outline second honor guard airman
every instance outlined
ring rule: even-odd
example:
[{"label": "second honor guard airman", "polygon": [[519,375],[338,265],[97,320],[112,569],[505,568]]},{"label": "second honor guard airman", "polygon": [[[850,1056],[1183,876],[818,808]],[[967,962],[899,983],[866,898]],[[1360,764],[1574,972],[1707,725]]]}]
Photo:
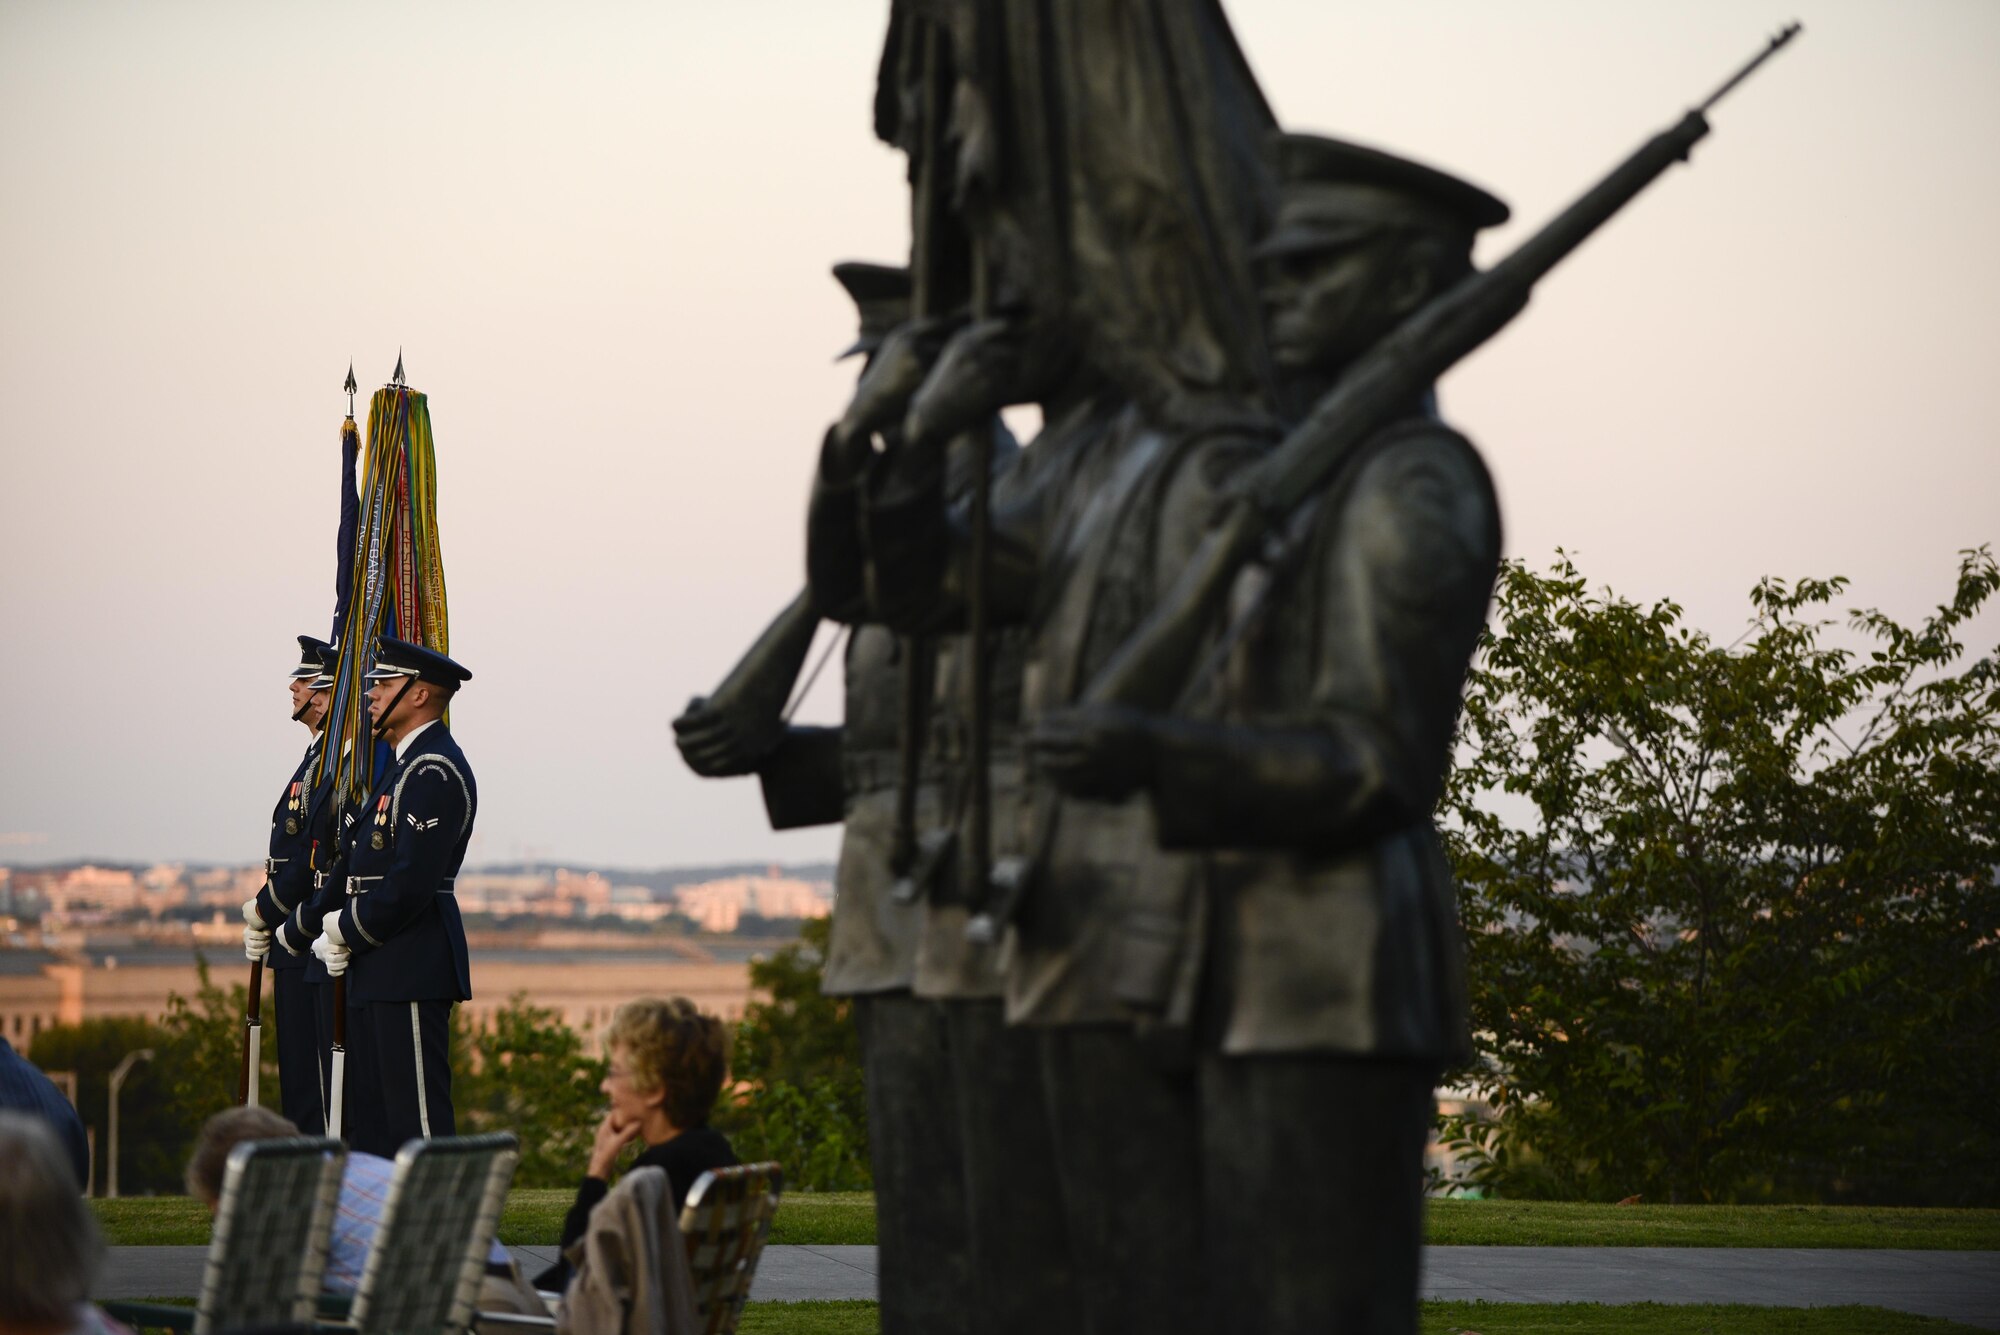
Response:
[{"label": "second honor guard airman", "polygon": [[307,824],[314,776],[321,749],[331,679],[326,675],[335,652],[332,645],[309,635],[297,636],[301,656],[289,678],[294,720],[303,723],[313,736],[274,809],[265,864],[266,880],[256,896],[242,905],[246,957],[264,960],[272,973],[281,1105],[284,1116],[302,1128],[322,1126],[322,1104],[311,991],[305,984],[302,958],[285,951],[271,952],[272,927],[280,924],[311,895],[310,831]]},{"label": "second honor guard airman", "polygon": [[470,673],[448,657],[412,643],[384,638],[368,678],[370,715],[378,738],[395,746],[395,758],[362,806],[342,812],[338,828],[345,904],[325,914],[313,949],[333,976],[347,976],[346,1139],[355,1149],[391,1158],[408,1139],[455,1134],[449,1067],[449,1018],[453,1004],[471,997],[468,952],[453,888],[477,815],[477,788],[471,768],[442,719],[451,698]]}]

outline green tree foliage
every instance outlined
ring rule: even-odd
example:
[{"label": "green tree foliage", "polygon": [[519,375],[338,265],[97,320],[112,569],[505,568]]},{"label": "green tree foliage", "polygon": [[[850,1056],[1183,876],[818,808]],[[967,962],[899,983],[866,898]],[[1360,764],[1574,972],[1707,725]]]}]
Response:
[{"label": "green tree foliage", "polygon": [[[79,1110],[94,1135],[93,1178],[98,1191],[108,1186],[108,1076],[127,1053],[151,1048],[154,1059],[134,1065],[122,1087],[120,1097],[119,1187],[127,1195],[182,1192],[185,1159],[205,1118],[235,1103],[240,1073],[248,986],[240,981],[225,989],[214,981],[206,960],[197,958],[198,984],[194,997],[170,996],[167,1016],[159,1022],[137,1017],[107,1017],[46,1029],[35,1040],[29,1056],[42,1069],[76,1071]],[[278,1107],[274,1009],[269,1003],[267,974],[259,1099],[267,1106]]]},{"label": "green tree foliage", "polygon": [[141,1017],[103,1017],[47,1028],[35,1037],[27,1056],[45,1071],[75,1072],[77,1107],[93,1138],[92,1185],[99,1193],[107,1189],[109,1075],[127,1053],[149,1048],[155,1052],[156,1060],[135,1065],[120,1092],[120,1193],[134,1195],[176,1190],[182,1166],[174,1160],[173,1147],[185,1144],[184,1120],[167,1097],[168,1082],[157,1058],[171,1048],[161,1026]]},{"label": "green tree foliage", "polygon": [[870,1187],[865,1093],[859,1045],[848,999],[823,996],[820,988],[831,923],[824,918],[805,922],[798,940],[751,964],[751,986],[765,999],[752,1002],[736,1032],[730,1065],[734,1087],[715,1119],[744,1161],[775,1159],[784,1165],[789,1185],[801,1190],[852,1190]]},{"label": "green tree foliage", "polygon": [[520,1156],[514,1181],[520,1187],[570,1186],[584,1173],[592,1140],[606,1100],[598,1089],[608,1069],[604,1059],[589,1055],[581,1038],[561,1022],[558,1012],[533,1005],[525,993],[517,993],[494,1015],[491,1027],[475,1033],[464,1021],[462,1008],[454,1011],[452,1041],[453,1096],[461,1133],[511,1130],[520,1139]]},{"label": "green tree foliage", "polygon": [[[235,1104],[241,1074],[245,1025],[248,1004],[247,965],[240,957],[233,960],[232,971],[241,973],[244,979],[223,986],[216,983],[205,958],[197,956],[197,988],[192,998],[171,993],[162,1026],[169,1036],[169,1051],[161,1054],[163,1072],[168,1082],[168,1097],[187,1122],[189,1146],[205,1119]],[[282,1107],[277,1061],[278,1041],[273,975],[267,968],[262,978],[259,1101],[264,1107],[276,1110]]]},{"label": "green tree foliage", "polygon": [[1567,556],[1543,576],[1511,563],[1502,572],[1496,616],[1473,672],[1442,824],[1462,888],[1480,1063],[1461,1077],[1488,1094],[1498,1118],[1448,1124],[1481,1183],[1506,1194],[1714,1201],[1805,1198],[1940,1203],[1991,1201],[2000,1178],[2000,904],[2000,657],[1967,662],[1960,636],[2000,584],[1989,550],[1964,553],[1951,599],[1914,627],[1872,611],[1825,617],[1844,580],[1764,581],[1751,594],[1756,619],[1738,643],[1722,647],[1682,622],[1681,608],[1592,593]]}]

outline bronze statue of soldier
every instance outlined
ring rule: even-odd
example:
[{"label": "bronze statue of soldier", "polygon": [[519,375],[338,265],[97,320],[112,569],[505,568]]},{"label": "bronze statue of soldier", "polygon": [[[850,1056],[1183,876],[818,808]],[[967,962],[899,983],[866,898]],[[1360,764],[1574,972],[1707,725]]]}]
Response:
[{"label": "bronze statue of soldier", "polygon": [[[1241,576],[1211,678],[1173,715],[1096,705],[1043,717],[1031,741],[1037,765],[1072,793],[1103,799],[1145,793],[1164,848],[1201,850],[1210,896],[1200,1012],[1199,1113],[1210,1329],[1408,1333],[1416,1330],[1424,1155],[1437,1073],[1466,1052],[1463,966],[1454,889],[1430,815],[1443,786],[1462,689],[1498,572],[1501,526],[1491,481],[1474,448],[1417,400],[1352,454],[1294,528],[1280,558]],[[1402,158],[1315,136],[1287,135],[1277,144],[1282,180],[1277,226],[1259,248],[1271,348],[1281,369],[1318,392],[1406,317],[1469,272],[1473,234],[1506,218],[1506,207],[1480,189]]]},{"label": "bronze statue of soldier", "polygon": [[[1472,446],[1434,417],[1434,380],[1523,310],[1537,280],[1708,134],[1706,111],[1797,32],[1793,28],[1491,270],[1471,270],[1471,239],[1507,211],[1485,192],[1408,160],[1309,135],[1279,137],[1275,189],[1246,135],[1270,117],[1215,0],[1159,8],[1144,25],[1091,0],[973,6],[965,0],[894,0],[876,106],[878,133],[912,155],[914,317],[887,338],[821,453],[808,527],[808,612],[903,636],[904,671],[849,696],[857,716],[902,705],[895,819],[886,864],[922,908],[909,975],[857,1008],[911,1020],[893,1029],[869,1019],[871,1107],[909,1154],[884,1174],[884,1329],[922,1328],[925,1298],[890,1263],[924,1131],[896,1121],[944,1085],[934,1054],[955,1062],[971,1238],[988,1221],[1037,1277],[1065,1277],[1016,1323],[1041,1329],[1072,1315],[1089,1331],[1415,1331],[1424,1144],[1438,1070],[1465,1051],[1463,966],[1451,882],[1429,814],[1443,782],[1462,686],[1497,574],[1500,523],[1490,480]],[[1041,402],[1047,427],[989,494],[981,467],[969,509],[955,504],[952,460],[1003,404]],[[973,1146],[1018,1133],[1019,1191],[980,1203]],[[992,783],[995,874],[986,877],[985,819],[966,820],[959,779]],[[1009,1279],[999,1247],[975,1260],[971,1307]],[[948,939],[959,918],[1005,948],[993,961]],[[920,1017],[927,958],[938,964],[944,1024]],[[991,673],[991,694],[941,685],[963,664]],[[931,649],[966,626],[986,652]],[[1247,295],[1252,235],[1267,328]],[[973,1074],[976,1031],[1002,1061]],[[1052,1198],[1061,1203],[1054,1227],[1021,1227]],[[1007,732],[1017,722],[1033,736],[1022,765]],[[996,969],[1006,1029],[991,1023]],[[804,655],[788,633],[771,661]],[[961,823],[975,852],[954,856]]]},{"label": "bronze statue of soldier", "polygon": [[[695,700],[674,725],[683,757],[700,774],[757,773],[774,830],[840,822],[844,833],[835,877],[836,899],[822,983],[825,994],[849,998],[863,1053],[873,1173],[878,1201],[879,1277],[887,1331],[974,1332],[965,1298],[971,1283],[960,1129],[945,1091],[952,1080],[943,1016],[912,997],[921,922],[917,907],[897,897],[891,855],[898,824],[900,701],[907,657],[928,647],[880,626],[856,626],[846,646],[843,723],[836,728],[788,725],[781,716],[821,617],[811,596],[803,592],[777,618],[713,695]],[[845,262],[833,270],[862,317],[859,336],[841,356],[864,354],[864,379],[885,336],[907,317],[911,279],[902,267]],[[914,811],[928,817],[938,795],[929,787],[912,795]]]},{"label": "bronze statue of soldier", "polygon": [[[899,445],[860,473],[831,441],[816,486],[807,553],[814,597],[832,615],[919,629],[961,625],[970,581],[967,535],[945,496],[940,447],[960,422],[1010,401],[1041,402],[1047,424],[994,501],[994,549],[986,593],[994,622],[1024,639],[1021,716],[1071,701],[1100,661],[1122,642],[1205,527],[1217,457],[1240,447],[1234,423],[1217,416],[1214,430],[1176,439],[1156,429],[1116,391],[1066,352],[1059,334],[1020,314],[971,324],[948,343],[912,402]],[[1014,800],[995,810],[996,838],[1040,867],[1010,922],[1004,1017],[1038,1049],[1043,1106],[1016,1101],[989,1076],[988,1098],[1002,1100],[1017,1123],[1044,1118],[1067,1230],[1041,1241],[1048,1265],[1067,1259],[1091,1330],[1197,1330],[1202,1319],[1194,1068],[1171,1037],[1191,1019],[1197,958],[1179,924],[1196,911],[1198,858],[1159,850],[1145,800],[1067,800],[1031,771],[995,791]]]},{"label": "bronze statue of soldier", "polygon": [[[1077,1307],[1063,1247],[1059,1192],[1042,1122],[1007,1101],[1039,1105],[1040,1074],[1033,1045],[1002,1025],[994,951],[966,940],[964,883],[956,837],[969,795],[964,638],[957,635],[898,635],[877,624],[856,625],[845,660],[846,714],[838,729],[785,725],[780,715],[821,615],[815,598],[803,592],[775,621],[712,696],[696,700],[674,725],[683,755],[698,774],[758,774],[773,829],[845,822],[824,991],[851,998],[864,1053],[878,1218],[884,1331],[1005,1332],[1033,1324],[1061,1335]],[[834,269],[863,316],[861,336],[845,354],[868,353],[854,403],[828,434],[830,452],[858,444],[857,466],[869,464],[865,436],[900,416],[937,350],[935,337],[912,326],[885,349],[884,336],[908,317],[910,283],[907,269],[849,263]],[[1018,770],[1019,649],[1003,640],[991,695],[999,723],[995,789],[1005,799]],[[917,785],[903,800],[901,741],[903,692],[913,654],[926,700]],[[1004,497],[1018,447],[992,411],[975,412],[976,428],[991,433],[998,494]],[[957,427],[945,457],[947,495],[965,495],[973,453]]]}]

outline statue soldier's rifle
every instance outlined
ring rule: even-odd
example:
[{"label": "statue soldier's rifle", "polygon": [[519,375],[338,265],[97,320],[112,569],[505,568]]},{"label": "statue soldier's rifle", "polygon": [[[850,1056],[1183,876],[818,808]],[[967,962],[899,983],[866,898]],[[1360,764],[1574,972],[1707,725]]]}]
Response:
[{"label": "statue soldier's rifle", "polygon": [[[1119,705],[1152,711],[1169,710],[1185,689],[1189,667],[1238,574],[1338,472],[1353,453],[1452,366],[1494,336],[1527,306],[1535,283],[1676,162],[1686,161],[1694,145],[1710,132],[1705,113],[1802,30],[1796,22],[1778,32],[1758,54],[1673,126],[1652,138],[1589,191],[1493,268],[1470,275],[1422,308],[1362,356],[1271,453],[1255,464],[1162,601],[1098,673],[1080,699],[1083,705]],[[997,869],[987,912],[975,916],[968,933],[987,940],[997,933],[996,910],[1017,901],[1019,889],[1038,869],[1031,863]],[[1210,654],[1203,671],[1219,661]]]}]

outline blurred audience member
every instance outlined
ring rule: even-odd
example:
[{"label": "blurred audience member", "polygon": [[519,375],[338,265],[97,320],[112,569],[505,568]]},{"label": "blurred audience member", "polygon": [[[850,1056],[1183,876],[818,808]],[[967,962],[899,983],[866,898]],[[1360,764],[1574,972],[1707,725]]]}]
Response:
[{"label": "blurred audience member", "polygon": [[78,1189],[88,1191],[91,1176],[88,1143],[82,1122],[73,1104],[40,1069],[15,1051],[4,1038],[0,1038],[0,1108],[30,1113],[46,1120],[56,1132],[73,1170]]},{"label": "blurred audience member", "polygon": [[10,1110],[0,1110],[0,1244],[0,1335],[110,1335],[127,1330],[90,1305],[88,1298],[105,1254],[103,1241],[55,1133],[44,1118]]},{"label": "blurred audience member", "polygon": [[[325,1293],[354,1294],[381,1223],[394,1166],[391,1161],[366,1153],[350,1151],[346,1159],[322,1286]],[[264,1107],[235,1107],[213,1115],[203,1127],[185,1171],[189,1192],[204,1202],[212,1213],[218,1208],[229,1154],[241,1143],[299,1136],[295,1123]],[[497,1277],[513,1278],[511,1255],[496,1239],[489,1253],[489,1271]]]}]

